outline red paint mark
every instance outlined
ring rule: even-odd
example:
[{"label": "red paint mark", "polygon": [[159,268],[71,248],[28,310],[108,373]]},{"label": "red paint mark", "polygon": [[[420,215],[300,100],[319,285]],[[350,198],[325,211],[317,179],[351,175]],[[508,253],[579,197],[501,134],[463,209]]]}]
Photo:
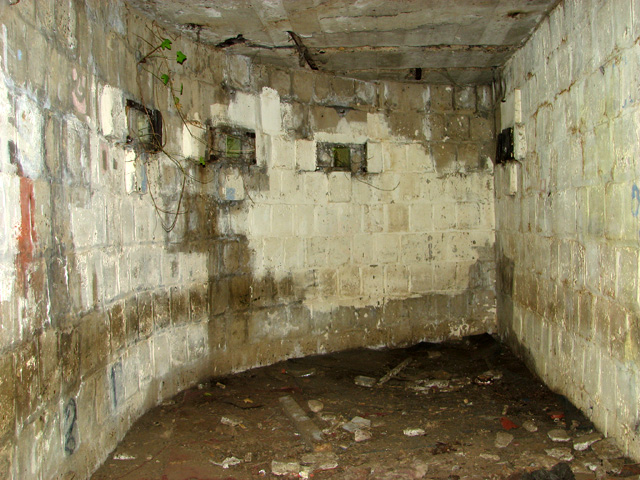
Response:
[{"label": "red paint mark", "polygon": [[18,253],[16,257],[16,266],[18,274],[18,284],[22,289],[25,298],[28,290],[27,270],[33,259],[33,252],[37,238],[35,230],[35,222],[34,218],[35,202],[33,183],[31,179],[20,176],[20,198],[21,220],[18,238]]}]

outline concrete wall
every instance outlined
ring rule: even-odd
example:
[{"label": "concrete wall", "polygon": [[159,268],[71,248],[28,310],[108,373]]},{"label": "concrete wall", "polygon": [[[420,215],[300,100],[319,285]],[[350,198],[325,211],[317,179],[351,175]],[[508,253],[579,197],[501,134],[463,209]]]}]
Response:
[{"label": "concrete wall", "polygon": [[[516,125],[524,135],[520,165],[496,166],[496,200],[499,321],[502,333],[527,358],[538,374],[553,388],[569,397],[607,434],[615,437],[629,454],[640,459],[639,420],[640,397],[638,276],[640,155],[638,131],[639,107],[640,2],[628,0],[612,1],[574,0],[561,3],[525,46],[510,61],[504,70],[507,89],[502,109],[502,127]],[[521,94],[521,120],[517,116],[517,91]],[[517,193],[509,195],[511,178],[517,181]]]},{"label": "concrete wall", "polygon": [[[23,0],[15,5],[0,5],[0,230],[0,477],[5,478],[51,478],[68,472],[82,479],[92,472],[145,410],[199,380],[293,356],[366,345],[398,345],[494,330],[495,324],[492,102],[488,88],[365,83],[301,71],[289,72],[261,66],[175,38],[171,55],[180,49],[189,57],[184,66],[153,59],[138,67],[137,61],[166,35],[119,2]],[[249,128],[256,132],[256,166],[240,166],[217,162],[198,165],[206,124]],[[163,153],[149,154],[127,141],[127,99],[162,111],[166,144]],[[369,173],[315,172],[315,144],[320,141],[367,143]],[[184,118],[176,110],[172,96],[156,77],[170,70]]]}]

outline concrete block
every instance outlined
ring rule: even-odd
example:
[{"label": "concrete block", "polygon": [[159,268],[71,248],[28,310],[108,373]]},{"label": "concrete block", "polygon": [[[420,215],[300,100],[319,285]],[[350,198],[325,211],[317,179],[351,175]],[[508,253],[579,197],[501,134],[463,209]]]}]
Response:
[{"label": "concrete block", "polygon": [[403,264],[408,265],[430,261],[436,258],[440,258],[443,254],[443,240],[442,235],[407,234],[401,236],[401,256]]},{"label": "concrete block", "polygon": [[323,172],[308,172],[303,173],[304,195],[305,201],[319,205],[326,204],[328,201],[328,180],[327,175]]},{"label": "concrete block", "polygon": [[383,144],[378,142],[367,142],[367,172],[372,173],[381,173],[383,170],[384,161],[383,163]]},{"label": "concrete block", "polygon": [[232,96],[229,104],[227,116],[231,124],[238,127],[242,127],[254,130],[256,129],[258,108],[258,98],[254,95],[242,92],[235,92]]},{"label": "concrete block", "polygon": [[452,173],[458,170],[457,153],[457,145],[449,142],[432,143],[432,151],[437,173],[441,174],[448,173]]},{"label": "concrete block", "polygon": [[383,114],[379,113],[367,113],[367,129],[369,138],[375,140],[380,140],[387,139],[391,135],[387,118]]},{"label": "concrete block", "polygon": [[462,86],[460,87],[456,87],[454,91],[454,106],[455,110],[475,111],[476,105],[476,91],[475,87]]},{"label": "concrete block", "polygon": [[434,290],[443,291],[449,291],[456,288],[456,262],[444,262],[440,261],[433,264],[434,272]]},{"label": "concrete block", "polygon": [[385,264],[394,264],[398,262],[400,254],[400,242],[401,236],[394,234],[384,234],[375,236],[375,257],[378,263]]},{"label": "concrete block", "polygon": [[373,107],[377,106],[377,88],[375,83],[369,82],[359,81],[355,81],[355,85],[356,103],[361,104],[368,105]]},{"label": "concrete block", "polygon": [[302,102],[307,103],[311,100],[313,93],[314,75],[305,70],[294,70],[292,73],[292,90],[293,96]]},{"label": "concrete block", "polygon": [[411,143],[406,146],[406,167],[409,172],[433,172],[436,170],[430,150],[427,145],[419,143]]},{"label": "concrete block", "polygon": [[335,203],[344,202],[349,202],[351,199],[351,184],[352,186],[351,175],[349,172],[330,172],[328,175],[328,194],[329,202]]},{"label": "concrete block", "polygon": [[432,292],[434,287],[434,273],[433,264],[429,263],[425,264],[420,264],[408,265],[410,282],[409,291],[414,294],[424,294]]},{"label": "concrete block", "polygon": [[205,156],[206,144],[205,136],[206,134],[206,129],[197,124],[183,124],[182,133],[182,155],[186,158],[198,161]]},{"label": "concrete block", "polygon": [[327,262],[327,237],[314,237],[306,239],[306,265],[312,268],[326,266]]},{"label": "concrete block", "polygon": [[313,205],[296,205],[294,215],[295,215],[294,234],[299,237],[302,236],[311,236],[314,231],[314,221],[315,216],[314,212],[315,208]]},{"label": "concrete block", "polygon": [[405,265],[387,265],[385,268],[385,295],[390,296],[406,296],[409,291],[409,271]]},{"label": "concrete block", "polygon": [[325,236],[328,235],[336,235],[340,233],[340,226],[339,205],[335,204],[329,204],[324,206],[317,206],[315,210],[315,223],[314,230],[316,234]]},{"label": "concrete block", "polygon": [[386,206],[387,212],[387,231],[392,232],[405,232],[409,231],[409,208],[407,205],[397,204],[390,204]]},{"label": "concrete block", "polygon": [[294,206],[288,205],[274,205],[272,208],[272,215],[271,232],[275,235],[279,237],[291,236],[294,232],[294,220],[293,216],[294,210]]},{"label": "concrete block", "polygon": [[470,138],[470,121],[468,115],[452,114],[445,117],[446,122],[445,125],[445,135],[455,140],[466,140]]},{"label": "concrete block", "polygon": [[430,93],[431,111],[449,111],[453,110],[453,87],[446,85],[430,85]]},{"label": "concrete block", "polygon": [[260,95],[260,126],[263,132],[274,135],[279,135],[282,131],[282,124],[280,104],[280,98],[276,90],[266,87],[264,87]]},{"label": "concrete block", "polygon": [[316,171],[316,141],[300,139],[295,141],[295,150],[296,166],[299,171]]},{"label": "concrete block", "polygon": [[429,203],[417,203],[409,206],[409,230],[412,232],[428,232],[432,231],[434,227],[433,216],[433,206]]},{"label": "concrete block", "polygon": [[350,262],[351,258],[351,250],[350,239],[347,237],[335,237],[326,239],[327,245],[326,244],[327,258],[327,265],[332,266],[341,266]]},{"label": "concrete block", "polygon": [[239,170],[230,168],[230,169],[221,170],[219,174],[219,186],[218,191],[220,199],[224,201],[240,201],[244,200],[246,196],[243,177]]},{"label": "concrete block", "polygon": [[352,252],[352,259],[354,264],[361,265],[369,265],[377,263],[376,256],[376,242],[375,237],[367,234],[365,235],[353,235]]},{"label": "concrete block", "polygon": [[296,152],[295,150],[296,144],[287,138],[283,137],[271,137],[271,150],[268,164],[271,168],[294,169],[296,164]]},{"label": "concrete block", "polygon": [[255,236],[269,236],[271,233],[271,206],[267,204],[254,205],[249,214],[249,232]]},{"label": "concrete block", "polygon": [[122,92],[118,89],[106,84],[102,89],[100,97],[100,125],[102,130],[102,134],[109,139],[117,141],[122,141],[126,138],[127,132],[127,122],[124,104],[124,100]]},{"label": "concrete block", "polygon": [[283,239],[284,259],[284,265],[286,270],[296,270],[304,267],[305,257],[305,246],[304,239],[296,237],[292,237]]},{"label": "concrete block", "polygon": [[450,230],[456,228],[457,223],[456,212],[456,203],[438,203],[433,205],[433,225],[436,230]]},{"label": "concrete block", "polygon": [[384,293],[384,268],[381,266],[363,266],[361,269],[363,295],[371,299],[380,301],[383,297]]},{"label": "concrete block", "polygon": [[386,142],[382,144],[382,150],[384,166],[384,171],[406,171],[407,167],[407,151],[406,144],[402,143],[388,143]]},{"label": "concrete block", "polygon": [[362,215],[363,217],[362,224],[364,232],[369,233],[383,232],[385,223],[384,210],[384,205],[363,205],[362,210]]},{"label": "concrete block", "polygon": [[361,286],[360,269],[358,266],[346,265],[338,270],[338,291],[341,296],[354,297],[361,295]]}]

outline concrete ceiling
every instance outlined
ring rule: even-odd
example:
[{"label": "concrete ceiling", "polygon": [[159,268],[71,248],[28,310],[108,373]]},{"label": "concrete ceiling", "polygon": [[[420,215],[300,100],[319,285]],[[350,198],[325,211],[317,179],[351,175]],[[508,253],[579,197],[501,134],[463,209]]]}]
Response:
[{"label": "concrete ceiling", "polygon": [[295,68],[311,68],[351,77],[371,80],[384,79],[419,81],[429,83],[479,84],[492,82],[494,68],[502,65],[526,40],[559,0],[148,0],[127,0],[128,3],[159,23],[202,42],[230,52],[249,56],[259,62]]}]

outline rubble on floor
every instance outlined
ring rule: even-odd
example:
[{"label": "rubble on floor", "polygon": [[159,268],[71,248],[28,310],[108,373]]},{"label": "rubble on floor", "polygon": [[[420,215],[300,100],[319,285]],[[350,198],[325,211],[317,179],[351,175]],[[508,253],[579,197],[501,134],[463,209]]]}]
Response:
[{"label": "rubble on floor", "polygon": [[515,480],[586,480],[622,477],[639,480],[640,469],[623,454],[610,439],[605,439],[566,399],[548,390],[508,351],[488,335],[440,344],[420,344],[407,349],[360,350],[296,359],[210,381],[183,392],[144,415],[94,476],[94,480],[133,479],[183,480],[202,479],[300,478],[362,480],[372,479]]}]

